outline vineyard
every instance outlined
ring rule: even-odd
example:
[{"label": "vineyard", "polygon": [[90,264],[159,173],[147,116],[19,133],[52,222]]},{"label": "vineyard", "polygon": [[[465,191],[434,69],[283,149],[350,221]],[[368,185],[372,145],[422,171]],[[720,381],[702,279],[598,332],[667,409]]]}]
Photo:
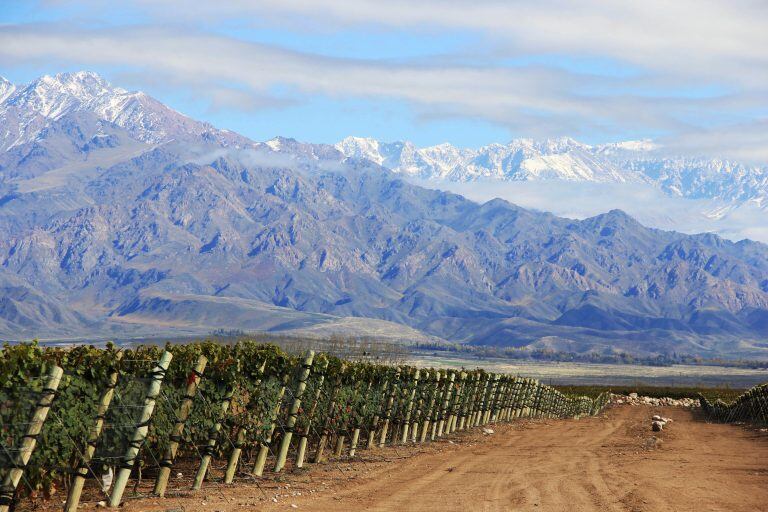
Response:
[{"label": "vineyard", "polygon": [[716,400],[712,402],[702,395],[700,398],[701,406],[705,414],[710,420],[715,421],[728,423],[737,422],[745,422],[757,424],[768,425],[768,384],[763,384],[754,387],[738,397],[732,403],[727,403],[721,400]]},{"label": "vineyard", "polygon": [[[64,490],[66,511],[75,511],[83,496],[116,507],[128,497],[139,495],[140,482],[152,481],[152,494],[157,496],[245,479],[252,481],[330,458],[353,458],[359,449],[429,442],[456,431],[523,417],[568,418],[597,414],[607,403],[607,393],[594,398],[566,395],[533,379],[476,371],[429,369],[344,360],[325,354],[290,355],[273,345],[242,341],[235,344],[199,343],[164,347],[144,346],[129,350],[107,347],[42,348],[35,344],[5,345],[0,354],[0,512],[29,496],[47,497]],[[179,466],[195,474],[191,483],[180,478]],[[221,474],[212,472],[213,462],[222,464]]]}]

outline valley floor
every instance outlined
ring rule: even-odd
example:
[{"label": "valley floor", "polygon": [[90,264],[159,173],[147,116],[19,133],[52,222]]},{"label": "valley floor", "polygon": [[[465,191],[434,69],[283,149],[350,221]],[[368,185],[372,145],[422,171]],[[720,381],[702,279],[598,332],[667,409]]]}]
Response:
[{"label": "valley floor", "polygon": [[[281,481],[265,480],[228,487],[214,484],[198,493],[161,500],[151,498],[127,501],[124,512],[182,510],[238,511],[242,510],[371,511],[550,511],[554,512],[607,511],[768,511],[768,432],[742,426],[709,424],[696,418],[697,412],[680,408],[614,406],[598,417],[575,420],[524,421],[513,424],[493,426],[494,434],[484,436],[480,431],[455,435],[423,447],[397,447],[359,452],[362,459],[355,462],[331,462],[286,475]],[[658,436],[661,442],[652,443],[649,418],[655,413],[675,419]]]}]

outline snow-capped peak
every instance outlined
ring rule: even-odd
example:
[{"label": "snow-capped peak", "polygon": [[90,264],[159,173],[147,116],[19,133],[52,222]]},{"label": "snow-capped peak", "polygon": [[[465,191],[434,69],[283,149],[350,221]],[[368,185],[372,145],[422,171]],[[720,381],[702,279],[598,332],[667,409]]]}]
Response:
[{"label": "snow-capped peak", "polygon": [[595,147],[600,152],[606,154],[623,151],[628,152],[650,152],[658,149],[662,146],[649,139],[642,139],[640,140],[632,140],[613,143],[603,144]]},{"label": "snow-capped peak", "polygon": [[430,179],[446,179],[452,181],[471,181],[479,179],[496,179],[517,181],[535,179],[562,179],[572,181],[622,182],[638,180],[635,173],[623,173],[605,162],[595,163],[592,147],[567,137],[537,141],[530,139],[513,139],[507,145],[495,143],[476,149],[464,149],[445,143],[418,149],[410,142],[383,143],[371,138],[348,137],[335,146],[347,156],[368,159],[398,172]]},{"label": "snow-capped peak", "polygon": [[73,112],[90,112],[100,119],[116,124],[125,129],[138,140],[153,144],[190,137],[202,137],[207,141],[216,140],[225,145],[243,145],[252,144],[247,139],[231,132],[221,132],[206,123],[196,121],[175,111],[142,92],[130,91],[114,86],[98,74],[89,70],[43,76],[24,86],[12,89],[0,81],[0,99],[5,94],[5,101],[0,102],[0,126],[7,127],[0,140],[0,151],[34,140],[37,134],[49,123]]},{"label": "snow-capped peak", "polygon": [[8,80],[1,76],[0,77],[0,104],[2,104],[7,98],[13,94],[16,89],[16,86]]},{"label": "snow-capped peak", "polygon": [[359,158],[364,158],[372,161],[380,165],[383,160],[383,155],[381,154],[379,141],[372,138],[349,136],[344,139],[335,145],[336,148],[348,157]]}]

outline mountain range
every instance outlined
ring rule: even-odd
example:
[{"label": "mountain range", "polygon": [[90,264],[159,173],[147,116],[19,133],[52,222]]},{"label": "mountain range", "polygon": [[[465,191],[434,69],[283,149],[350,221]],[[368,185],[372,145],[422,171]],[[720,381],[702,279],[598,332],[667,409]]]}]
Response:
[{"label": "mountain range", "polygon": [[439,339],[478,344],[646,354],[677,353],[758,357],[768,356],[768,246],[747,240],[733,242],[712,234],[689,235],[645,227],[619,209],[577,221],[523,208],[500,199],[479,203],[453,193],[415,185],[403,173],[447,176],[501,172],[503,176],[550,177],[647,183],[655,178],[641,163],[631,166],[612,162],[645,160],[619,156],[652,150],[649,143],[589,147],[568,139],[539,143],[519,141],[482,152],[443,147],[441,151],[382,149],[382,144],[351,138],[335,146],[277,138],[262,143],[188,118],[145,94],[116,88],[94,73],[81,72],[46,76],[20,87],[0,80],[0,336],[7,338],[81,339],[203,333],[216,329],[264,330],[319,335],[338,333],[406,339]]},{"label": "mountain range", "polygon": [[617,183],[650,183],[669,195],[682,198],[716,200],[734,207],[750,202],[764,209],[768,208],[768,166],[751,165],[719,159],[666,156],[660,146],[648,140],[592,145],[584,144],[568,137],[539,141],[528,139],[516,139],[507,144],[492,144],[476,149],[462,149],[449,144],[420,148],[409,142],[384,143],[370,138],[348,137],[334,146],[347,156],[369,159],[398,173],[427,179],[465,182],[481,180],[518,181],[545,180],[560,180],[572,182]]},{"label": "mountain range", "polygon": [[768,166],[704,157],[677,156],[668,149],[649,140],[590,145],[567,138],[540,141],[518,139],[506,144],[492,144],[476,149],[458,148],[449,144],[420,148],[409,142],[384,143],[373,139],[348,137],[335,145],[347,156],[368,159],[391,169],[413,183],[453,191],[478,201],[500,197],[522,206],[573,218],[586,218],[613,208],[623,209],[646,225],[689,233],[712,232],[736,241],[745,238],[768,242]]}]

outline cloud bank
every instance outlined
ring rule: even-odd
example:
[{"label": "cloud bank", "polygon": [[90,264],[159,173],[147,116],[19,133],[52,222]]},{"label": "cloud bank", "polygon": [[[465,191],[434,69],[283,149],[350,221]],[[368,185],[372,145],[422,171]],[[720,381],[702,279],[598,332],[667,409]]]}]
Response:
[{"label": "cloud bank", "polygon": [[[403,102],[424,119],[458,118],[479,119],[507,128],[511,134],[537,137],[567,135],[606,142],[630,134],[663,139],[670,148],[695,154],[715,149],[722,157],[768,160],[764,134],[768,112],[768,3],[755,1],[634,0],[622,2],[541,0],[537,2],[482,0],[392,2],[325,0],[183,2],[179,0],[137,0],[121,3],[120,15],[131,24],[115,18],[113,6],[89,0],[43,2],[60,14],[43,24],[21,23],[0,24],[0,66],[56,63],[71,66],[111,66],[144,79],[192,91],[217,109],[287,108],[315,96]],[[363,45],[366,33],[418,35],[424,37],[460,34],[472,41],[469,47],[432,57],[383,59],[321,54],[308,45],[299,50],[286,44],[257,42],[264,31],[280,31],[286,40],[299,35],[320,40],[326,35],[352,31]]]}]

